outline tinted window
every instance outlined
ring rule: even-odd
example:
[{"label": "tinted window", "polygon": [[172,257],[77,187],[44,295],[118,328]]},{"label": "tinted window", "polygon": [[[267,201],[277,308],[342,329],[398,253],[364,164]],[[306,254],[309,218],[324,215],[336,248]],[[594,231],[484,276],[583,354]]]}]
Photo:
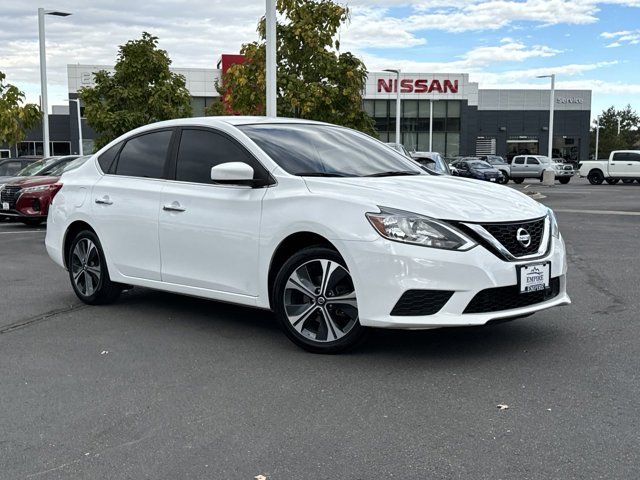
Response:
[{"label": "tinted window", "polygon": [[267,172],[242,146],[223,135],[212,131],[197,129],[184,129],[181,136],[176,167],[176,180],[198,183],[213,183],[211,179],[211,168],[222,163],[233,162],[241,162],[250,165],[254,170],[254,179],[262,179],[267,178]]},{"label": "tinted window", "polygon": [[13,176],[20,171],[22,163],[18,161],[12,162],[6,162],[0,165],[0,176]]},{"label": "tinted window", "polygon": [[141,135],[127,141],[120,153],[118,159],[115,173],[118,175],[152,178],[162,178],[169,145],[172,134],[172,131],[166,130]]},{"label": "tinted window", "polygon": [[538,165],[541,163],[535,158],[528,158],[527,161],[528,164]]},{"label": "tinted window", "polygon": [[57,163],[58,159],[54,157],[48,157],[48,158],[37,161],[29,165],[19,172],[17,176],[30,176],[35,175],[43,169],[51,165]]},{"label": "tinted window", "polygon": [[515,157],[513,161],[514,164],[524,164],[524,157]]},{"label": "tinted window", "polygon": [[618,152],[620,153],[615,153],[613,156],[613,161],[617,161],[640,162],[640,154],[638,154],[630,152]]},{"label": "tinted window", "polygon": [[84,164],[89,157],[88,156],[84,156],[76,159],[72,161],[59,164],[59,165],[51,170],[47,175],[54,176],[61,176],[65,172],[75,169]]},{"label": "tinted window", "polygon": [[389,172],[407,172],[415,175],[426,174],[409,159],[368,136],[348,129],[333,126],[300,124],[266,124],[262,125],[247,125],[238,127],[248,136],[284,170],[294,175],[337,176],[352,176],[385,175]]},{"label": "tinted window", "polygon": [[104,173],[113,173],[110,170],[112,166],[117,154],[119,150],[123,143],[118,143],[110,148],[105,152],[99,156],[98,161],[100,167]]}]

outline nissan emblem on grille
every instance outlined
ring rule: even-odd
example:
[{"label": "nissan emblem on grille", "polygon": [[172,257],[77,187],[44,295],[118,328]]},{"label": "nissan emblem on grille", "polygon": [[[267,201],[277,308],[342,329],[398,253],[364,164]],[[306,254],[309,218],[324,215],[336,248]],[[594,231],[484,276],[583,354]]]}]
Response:
[{"label": "nissan emblem on grille", "polygon": [[523,228],[519,228],[516,233],[516,238],[521,245],[526,248],[530,246],[531,242],[531,236],[528,232],[528,231]]}]

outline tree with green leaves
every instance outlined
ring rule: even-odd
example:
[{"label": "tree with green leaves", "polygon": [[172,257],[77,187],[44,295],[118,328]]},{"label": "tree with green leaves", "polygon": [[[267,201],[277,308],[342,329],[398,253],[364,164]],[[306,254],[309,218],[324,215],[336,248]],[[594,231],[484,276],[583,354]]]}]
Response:
[{"label": "tree with green leaves", "polygon": [[[362,110],[362,95],[365,85],[367,73],[364,63],[349,52],[341,52],[337,36],[339,28],[349,19],[349,9],[330,0],[277,0],[277,10],[284,21],[277,24],[277,103],[279,116],[311,119],[343,125],[373,134],[374,130],[372,119]],[[223,103],[227,114],[264,115],[266,99],[265,58],[265,20],[263,16],[258,25],[258,32],[261,40],[243,45],[240,52],[245,58],[244,63],[231,66],[217,86],[223,97]],[[214,109],[220,112],[220,106],[214,104],[208,113],[216,113]]]},{"label": "tree with green leaves", "polygon": [[166,51],[158,48],[158,38],[144,31],[140,39],[129,41],[120,47],[113,74],[103,70],[95,72],[95,86],[80,89],[79,94],[84,104],[87,121],[99,136],[96,141],[96,147],[100,148],[115,138],[137,127],[159,121],[191,116],[190,94],[186,87],[186,81],[183,76],[170,71],[171,61]]},{"label": "tree with green leaves", "polygon": [[[612,106],[602,112],[599,117],[600,128],[599,137],[599,148],[598,157],[603,158],[609,157],[611,151],[617,150],[636,149],[640,147],[640,116],[636,111],[632,109],[631,105],[627,105],[624,109],[618,110]],[[598,122],[594,120],[591,130],[591,154],[595,156],[595,150],[596,126]],[[620,119],[620,134],[618,134],[618,119]]]},{"label": "tree with green leaves", "polygon": [[15,147],[17,156],[17,144],[23,140],[26,136],[27,130],[34,128],[38,125],[42,117],[42,113],[38,105],[31,103],[25,103],[25,93],[13,85],[5,82],[6,75],[0,71],[0,145],[5,144]]}]

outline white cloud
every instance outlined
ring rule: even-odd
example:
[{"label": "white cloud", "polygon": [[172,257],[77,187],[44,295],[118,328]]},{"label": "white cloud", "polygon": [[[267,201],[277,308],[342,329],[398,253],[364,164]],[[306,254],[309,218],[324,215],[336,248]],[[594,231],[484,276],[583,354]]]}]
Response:
[{"label": "white cloud", "polygon": [[619,47],[627,45],[636,45],[640,44],[640,29],[636,30],[628,30],[613,32],[604,32],[599,35],[604,38],[610,40],[614,40],[605,46],[608,48],[612,48]]}]

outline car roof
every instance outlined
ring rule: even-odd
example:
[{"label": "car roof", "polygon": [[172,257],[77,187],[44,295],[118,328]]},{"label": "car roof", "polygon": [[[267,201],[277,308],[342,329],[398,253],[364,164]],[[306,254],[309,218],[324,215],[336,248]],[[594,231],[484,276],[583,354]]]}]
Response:
[{"label": "car roof", "polygon": [[147,125],[141,128],[149,127],[153,128],[173,126],[190,125],[201,125],[218,126],[221,124],[226,124],[236,126],[255,124],[303,124],[332,125],[327,123],[304,119],[281,117],[251,116],[209,116],[207,117],[192,117],[163,121]]}]

